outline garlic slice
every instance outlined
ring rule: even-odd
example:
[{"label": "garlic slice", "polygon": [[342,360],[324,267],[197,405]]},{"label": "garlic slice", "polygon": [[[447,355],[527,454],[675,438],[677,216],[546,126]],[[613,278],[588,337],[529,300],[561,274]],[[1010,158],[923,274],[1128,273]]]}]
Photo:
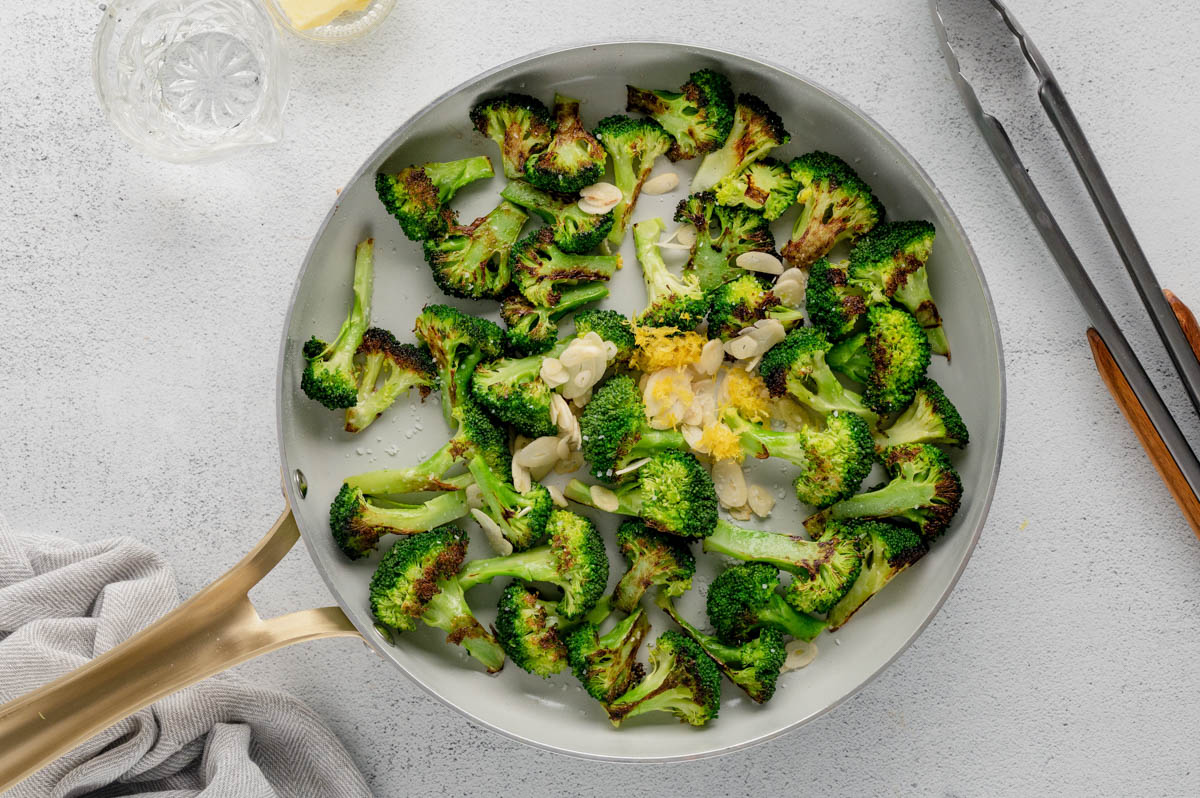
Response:
[{"label": "garlic slice", "polygon": [[814,661],[819,652],[815,643],[794,639],[785,645],[786,657],[781,671],[785,672],[804,668]]},{"label": "garlic slice", "polygon": [[472,508],[471,513],[483,531],[488,543],[498,555],[505,556],[512,554],[513,550],[512,544],[504,537],[501,528],[494,520],[481,510]]},{"label": "garlic slice", "polygon": [[678,174],[671,172],[667,172],[655,176],[646,181],[643,185],[641,190],[643,194],[652,195],[659,195],[667,193],[674,190],[679,184],[679,179]]},{"label": "garlic slice", "polygon": [[736,265],[742,269],[766,274],[779,275],[783,273],[783,264],[779,259],[770,253],[761,251],[751,251],[740,254],[735,260]]},{"label": "garlic slice", "polygon": [[619,508],[619,502],[616,496],[611,490],[599,485],[595,485],[590,488],[590,496],[594,505],[599,509],[609,512],[615,513]]}]

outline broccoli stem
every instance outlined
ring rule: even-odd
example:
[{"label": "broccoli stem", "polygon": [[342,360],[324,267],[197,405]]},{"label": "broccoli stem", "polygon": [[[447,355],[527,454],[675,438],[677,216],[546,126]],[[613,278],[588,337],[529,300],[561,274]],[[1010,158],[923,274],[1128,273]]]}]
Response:
[{"label": "broccoli stem", "polygon": [[359,243],[356,247],[353,287],[354,300],[350,312],[335,341],[327,347],[326,368],[333,370],[353,370],[353,359],[369,325],[370,321],[373,287],[373,239],[369,238]]},{"label": "broccoli stem", "polygon": [[747,562],[764,562],[794,574],[816,575],[821,562],[828,558],[820,543],[802,540],[788,535],[768,531],[740,528],[722,519],[718,521],[713,533],[703,540],[703,551],[720,553]]},{"label": "broccoli stem", "polygon": [[501,197],[513,203],[522,207],[540,217],[544,222],[551,223],[555,222],[556,216],[564,210],[567,204],[550,194],[522,181],[510,181],[501,192]]},{"label": "broccoli stem", "polygon": [[765,625],[778,627],[793,637],[806,641],[814,640],[827,626],[824,621],[798,612],[790,607],[782,597],[776,593],[771,596],[767,605],[758,611],[757,616],[760,622]]},{"label": "broccoli stem", "polygon": [[442,579],[437,583],[438,591],[427,604],[421,617],[423,622],[430,626],[445,631],[449,642],[459,644],[472,656],[484,664],[489,672],[497,672],[502,668],[505,658],[504,651],[476,619],[465,599],[464,591],[457,578]]},{"label": "broccoli stem", "polygon": [[426,175],[439,191],[439,202],[444,203],[453,197],[460,188],[479,179],[492,177],[494,173],[488,156],[476,156],[455,161],[425,164],[422,168]]},{"label": "broccoli stem", "polygon": [[660,296],[672,293],[668,288],[675,279],[669,270],[656,244],[666,227],[661,219],[655,218],[641,221],[634,228],[636,254],[642,269],[647,296],[647,304],[652,305]]},{"label": "broccoli stem", "polygon": [[452,439],[421,464],[406,468],[377,470],[346,478],[345,483],[367,495],[397,495],[428,491],[457,490],[463,489],[473,481],[467,474],[443,479],[444,474],[452,468],[456,460],[454,453],[459,444]]},{"label": "broccoli stem", "polygon": [[468,590],[480,584],[488,583],[498,576],[510,576],[530,582],[547,582],[556,584],[561,582],[554,556],[549,546],[545,545],[524,552],[503,556],[472,561],[465,566],[458,578],[463,590]]},{"label": "broccoli stem", "polygon": [[750,424],[744,424],[738,435],[743,449],[748,455],[759,458],[764,451],[769,456],[785,460],[802,468],[807,468],[810,464],[809,452],[803,444],[796,433],[759,428]]},{"label": "broccoli stem", "polygon": [[[561,292],[559,302],[551,308],[550,316],[552,320],[556,321],[577,308],[606,298],[609,294],[608,286],[601,282],[590,282],[571,287]],[[544,355],[544,357],[558,355]]]},{"label": "broccoli stem", "polygon": [[[642,497],[641,492],[636,483],[631,483],[626,490],[615,493],[618,503],[618,507],[613,513],[618,515],[633,516],[640,516],[642,507]],[[591,486],[573,478],[564,489],[564,497],[576,502],[599,509],[591,496]]]},{"label": "broccoli stem", "polygon": [[717,638],[702,632],[683,618],[678,612],[669,597],[661,592],[655,597],[655,603],[677,624],[702,647],[709,656],[716,660],[721,664],[740,661],[743,655],[742,646],[730,646],[723,643]]},{"label": "broccoli stem", "polygon": [[936,486],[932,484],[902,479],[897,479],[874,491],[855,495],[841,501],[829,508],[833,519],[862,518],[879,518],[900,515],[911,509],[931,503],[936,493]]},{"label": "broccoli stem", "polygon": [[624,460],[628,463],[640,458],[650,456],[665,450],[687,450],[688,446],[681,433],[677,430],[658,430],[646,427],[641,431],[637,442],[633,444]]},{"label": "broccoli stem", "polygon": [[476,455],[468,463],[468,469],[475,481],[486,504],[492,512],[492,518],[504,528],[505,536],[517,539],[508,521],[515,511],[515,508],[506,506],[502,500],[503,496],[513,497],[516,491],[500,480],[488,466],[482,456]]},{"label": "broccoli stem", "polygon": [[369,527],[376,528],[381,527],[403,533],[423,532],[453,521],[466,515],[469,511],[464,491],[456,491],[451,493],[445,493],[418,505],[412,505],[395,502],[366,502],[360,517],[361,523]]}]

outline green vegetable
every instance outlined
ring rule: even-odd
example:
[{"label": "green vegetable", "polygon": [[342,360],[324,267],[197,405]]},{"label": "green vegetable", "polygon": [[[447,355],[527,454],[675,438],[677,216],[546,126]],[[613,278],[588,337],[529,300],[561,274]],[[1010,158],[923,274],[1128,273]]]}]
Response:
[{"label": "green vegetable", "polygon": [[416,387],[423,400],[437,384],[437,371],[427,349],[398,341],[390,332],[379,328],[370,328],[365,332],[357,351],[363,362],[357,373],[357,398],[354,406],[346,409],[345,428],[347,432],[360,432],[368,426],[395,402],[398,397]]},{"label": "green vegetable", "polygon": [[387,211],[396,218],[406,236],[412,241],[421,241],[443,235],[457,222],[457,216],[448,204],[459,189],[479,179],[493,177],[492,163],[485,155],[442,163],[428,163],[422,166],[409,166],[395,174],[379,173],[376,177],[376,189]]},{"label": "green vegetable", "polygon": [[301,389],[310,398],[330,409],[352,408],[358,400],[358,389],[353,359],[370,324],[374,266],[372,238],[357,244],[353,280],[353,303],[337,337],[329,344],[313,336],[303,347],[303,354],[306,361],[301,380]]},{"label": "green vegetable", "polygon": [[797,200],[804,206],[794,225],[791,238],[781,252],[791,265],[804,268],[826,255],[837,242],[845,240],[852,241],[870,230],[884,218],[884,208],[869,187],[846,162],[829,153],[817,151],[800,156],[790,163],[793,177],[802,185]]},{"label": "green vegetable", "polygon": [[652,117],[673,137],[674,143],[666,154],[673,161],[691,158],[720,148],[728,138],[734,122],[734,96],[728,77],[711,70],[704,69],[692,73],[679,91],[661,90],[648,90],[627,86],[627,111],[636,111]]},{"label": "green vegetable", "polygon": [[547,146],[551,139],[553,121],[547,108],[537,99],[525,94],[509,93],[480,102],[471,109],[470,118],[476,130],[492,139],[500,148],[504,175],[511,180],[523,177],[527,161],[532,153]]}]

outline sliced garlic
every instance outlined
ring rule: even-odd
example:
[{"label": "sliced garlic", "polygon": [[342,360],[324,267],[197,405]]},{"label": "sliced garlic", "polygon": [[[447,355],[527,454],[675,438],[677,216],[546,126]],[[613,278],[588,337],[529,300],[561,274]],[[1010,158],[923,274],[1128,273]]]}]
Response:
[{"label": "sliced garlic", "polygon": [[805,291],[807,279],[803,272],[797,268],[789,268],[782,273],[772,289],[772,293],[778,298],[783,305],[795,308],[803,304],[805,297]]},{"label": "sliced garlic", "polygon": [[607,205],[611,208],[620,202],[623,198],[623,193],[616,185],[606,182],[598,182],[580,189],[580,197],[596,205]]},{"label": "sliced garlic", "polygon": [[680,429],[683,438],[690,448],[695,449],[702,437],[703,431],[699,426],[684,424]]},{"label": "sliced garlic", "polygon": [[513,520],[519,519],[523,517],[533,510],[533,505],[528,504],[512,516]]},{"label": "sliced garlic", "polygon": [[689,248],[694,245],[697,239],[697,231],[695,227],[691,225],[683,225],[674,233],[674,239]]},{"label": "sliced garlic", "polygon": [[733,357],[739,360],[753,357],[758,351],[758,342],[751,336],[746,333],[736,338],[724,343],[724,350]]},{"label": "sliced garlic", "polygon": [[524,467],[514,461],[511,468],[512,472],[514,489],[521,493],[525,493],[532,489],[532,478],[530,472]]},{"label": "sliced garlic", "polygon": [[786,336],[786,330],[781,322],[772,318],[758,320],[746,333],[760,343],[759,351],[764,352],[783,340]]},{"label": "sliced garlic", "polygon": [[514,463],[529,469],[533,469],[545,465],[552,465],[557,459],[558,444],[560,439],[556,436],[543,436],[532,441],[514,455]]},{"label": "sliced garlic", "polygon": [[699,361],[695,365],[698,372],[705,375],[715,375],[724,359],[724,353],[722,342],[717,339],[712,339],[707,342],[702,349]]},{"label": "sliced garlic", "polygon": [[590,488],[590,496],[595,507],[608,512],[616,512],[619,508],[619,502],[616,496],[611,490],[599,485],[595,485]]},{"label": "sliced garlic", "polygon": [[649,195],[659,195],[667,193],[675,189],[679,184],[679,178],[677,174],[673,172],[667,172],[651,178],[644,183],[642,189],[642,193]]},{"label": "sliced garlic", "polygon": [[483,504],[482,494],[481,490],[477,484],[472,483],[466,487],[465,495],[466,501],[469,508],[481,508]]},{"label": "sliced garlic", "polygon": [[567,474],[573,473],[581,469],[584,464],[584,458],[581,450],[576,449],[566,458],[560,461],[556,464],[554,469],[556,473]]},{"label": "sliced garlic", "polygon": [[569,437],[564,437],[560,436],[558,440],[558,444],[556,452],[556,461],[561,461],[566,459],[570,454],[571,449]]},{"label": "sliced garlic", "polygon": [[751,251],[740,254],[735,260],[736,265],[745,270],[774,275],[783,274],[783,264],[779,259],[770,253],[761,251]]},{"label": "sliced garlic", "polygon": [[752,517],[752,512],[746,504],[739,507],[727,508],[729,515],[737,521],[749,521]]},{"label": "sliced garlic", "polygon": [[513,550],[512,544],[503,536],[503,532],[497,523],[480,509],[472,509],[471,514],[483,531],[490,545],[497,554],[504,556],[512,554]]},{"label": "sliced garlic", "polygon": [[715,464],[712,471],[712,476],[717,495],[722,505],[728,508],[737,508],[745,504],[747,500],[747,488],[742,467],[733,459],[724,459]]},{"label": "sliced garlic", "polygon": [[794,639],[785,645],[787,655],[781,670],[785,672],[804,668],[814,661],[818,653],[818,649],[815,643]]},{"label": "sliced garlic", "polygon": [[661,241],[654,244],[661,249],[678,250],[689,250],[691,249],[690,245],[686,245],[678,242],[663,242]]},{"label": "sliced garlic", "polygon": [[622,468],[615,471],[614,476],[621,476],[635,471],[643,466],[650,461],[650,458],[646,457],[634,461]]},{"label": "sliced garlic", "polygon": [[762,518],[769,516],[775,504],[775,497],[767,489],[760,485],[756,484],[749,487],[748,494],[747,504],[754,514]]},{"label": "sliced garlic", "polygon": [[546,488],[555,506],[562,508],[565,508],[569,506],[567,501],[560,488],[549,484]]}]

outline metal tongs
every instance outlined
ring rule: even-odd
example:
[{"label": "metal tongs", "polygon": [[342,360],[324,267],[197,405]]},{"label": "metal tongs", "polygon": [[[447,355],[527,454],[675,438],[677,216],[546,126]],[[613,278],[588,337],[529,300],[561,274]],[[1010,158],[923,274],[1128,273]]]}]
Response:
[{"label": "metal tongs", "polygon": [[[1088,336],[1095,361],[1103,379],[1195,533],[1200,537],[1200,462],[1151,381],[1027,171],[1001,122],[983,108],[978,96],[962,72],[958,58],[950,44],[941,9],[948,0],[929,0],[944,56],[964,102],[1004,172],[1092,323]],[[1038,97],[1072,159],[1175,366],[1194,408],[1200,415],[1200,328],[1190,310],[1171,293],[1161,288],[1081,128],[1051,70],[1022,27],[1000,0],[959,0],[970,3],[990,3],[1019,43],[1023,54],[1039,81]]]}]

